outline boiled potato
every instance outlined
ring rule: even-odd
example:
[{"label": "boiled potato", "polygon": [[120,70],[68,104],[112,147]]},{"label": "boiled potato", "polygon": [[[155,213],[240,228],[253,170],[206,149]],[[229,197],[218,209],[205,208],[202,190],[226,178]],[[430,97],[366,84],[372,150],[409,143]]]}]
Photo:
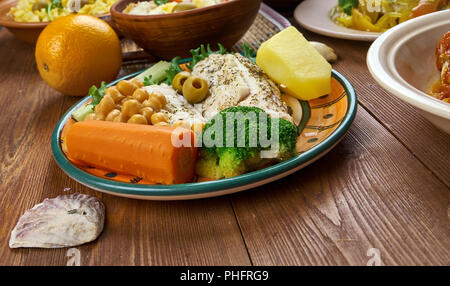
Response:
[{"label": "boiled potato", "polygon": [[292,26],[280,32],[267,41],[262,44],[257,53],[256,61],[259,67],[275,81],[279,84],[283,90],[293,96],[303,100],[310,100],[330,93],[331,89],[331,66],[307,40],[303,36],[296,28]]}]

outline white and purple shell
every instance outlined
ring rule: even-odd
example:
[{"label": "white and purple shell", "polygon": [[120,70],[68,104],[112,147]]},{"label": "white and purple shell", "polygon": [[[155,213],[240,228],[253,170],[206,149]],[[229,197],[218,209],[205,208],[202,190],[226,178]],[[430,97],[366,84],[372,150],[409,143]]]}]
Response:
[{"label": "white and purple shell", "polygon": [[45,199],[42,203],[35,205],[32,209],[28,210],[22,215],[17,224],[12,231],[9,243],[10,248],[30,247],[45,248],[55,248],[70,247],[80,245],[95,240],[103,230],[105,214],[105,208],[102,202],[95,197],[77,193],[74,194],[64,195],[51,199]]}]

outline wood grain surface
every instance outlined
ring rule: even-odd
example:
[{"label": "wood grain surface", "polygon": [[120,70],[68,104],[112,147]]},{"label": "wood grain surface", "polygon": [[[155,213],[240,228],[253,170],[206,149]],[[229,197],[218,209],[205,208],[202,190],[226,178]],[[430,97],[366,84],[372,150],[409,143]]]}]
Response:
[{"label": "wood grain surface", "polygon": [[[53,90],[42,81],[35,67],[33,47],[16,39],[3,28],[0,32],[0,166],[0,265],[67,265],[67,249],[9,249],[8,244],[10,232],[24,211],[48,197],[55,197],[63,193],[80,192],[98,196],[106,206],[106,222],[104,231],[96,242],[77,247],[81,254],[81,265],[367,265],[374,252],[380,253],[381,265],[450,265],[449,207],[450,203],[449,136],[436,129],[412,108],[381,89],[370,76],[365,64],[365,58],[369,44],[326,38],[303,31],[307,38],[324,42],[335,48],[341,59],[333,66],[353,83],[359,99],[358,113],[354,123],[340,144],[327,155],[308,167],[286,178],[252,190],[219,198],[173,202],[150,202],[120,198],[93,191],[73,181],[60,170],[51,155],[50,140],[53,129],[61,115],[80,99],[61,95]],[[124,65],[121,76],[142,67]]]}]

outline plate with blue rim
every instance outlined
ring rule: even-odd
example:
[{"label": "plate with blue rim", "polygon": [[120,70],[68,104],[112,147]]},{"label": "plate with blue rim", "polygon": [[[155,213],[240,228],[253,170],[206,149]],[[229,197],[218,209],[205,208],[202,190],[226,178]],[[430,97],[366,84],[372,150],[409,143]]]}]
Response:
[{"label": "plate with blue rim", "polygon": [[[357,107],[357,100],[355,91],[349,81],[338,72],[333,69],[332,74],[332,90],[330,94],[321,97],[310,101],[300,101],[302,108],[302,119],[299,125],[299,135],[297,143],[298,155],[290,159],[265,168],[234,177],[217,180],[168,185],[153,185],[140,183],[138,178],[131,178],[127,181],[116,179],[117,173],[89,168],[81,168],[68,159],[62,148],[62,140],[61,135],[66,125],[72,120],[71,115],[74,111],[91,100],[90,96],[86,96],[68,110],[61,118],[54,129],[51,141],[52,153],[59,167],[70,177],[81,184],[95,190],[113,195],[137,199],[152,200],[184,200],[220,196],[250,189],[278,180],[302,169],[322,157],[338,144],[344,136],[355,118]],[[140,71],[126,76],[108,84],[107,86],[113,86],[119,81],[132,78],[144,71]]]}]

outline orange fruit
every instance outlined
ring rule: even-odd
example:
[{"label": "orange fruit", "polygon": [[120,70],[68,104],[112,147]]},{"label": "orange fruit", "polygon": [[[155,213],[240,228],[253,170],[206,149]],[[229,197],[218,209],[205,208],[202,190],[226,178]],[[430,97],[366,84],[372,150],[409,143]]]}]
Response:
[{"label": "orange fruit", "polygon": [[102,81],[109,82],[115,79],[119,72],[122,61],[122,56],[120,42],[115,32],[107,23],[100,19],[92,16],[84,15],[69,15],[57,19],[48,25],[41,33],[36,44],[35,56],[36,62],[40,75],[50,86],[63,94],[77,96],[86,95],[90,87],[93,85],[99,86]]}]

